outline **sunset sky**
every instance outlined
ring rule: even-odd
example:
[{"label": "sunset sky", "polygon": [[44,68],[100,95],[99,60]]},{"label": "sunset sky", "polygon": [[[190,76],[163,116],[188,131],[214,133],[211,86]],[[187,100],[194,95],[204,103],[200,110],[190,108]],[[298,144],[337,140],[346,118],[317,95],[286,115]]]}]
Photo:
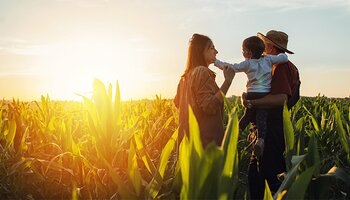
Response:
[{"label": "sunset sky", "polygon": [[[239,62],[243,60],[241,46],[242,40],[259,32],[265,33],[272,29],[285,31],[289,36],[288,49],[294,52],[289,58],[299,69],[302,83],[301,96],[315,96],[319,94],[331,97],[350,97],[350,91],[350,0],[241,0],[237,1],[223,0],[212,1],[208,0],[130,0],[124,1],[116,0],[0,0],[0,97],[5,99],[36,100],[47,93],[51,99],[82,99],[77,94],[91,97],[93,79],[98,78],[104,82],[114,84],[118,79],[123,100],[153,98],[158,94],[163,98],[174,98],[178,81],[184,70],[186,61],[188,42],[193,33],[199,33],[207,35],[212,39],[218,51],[217,58],[227,62]],[[246,74],[237,74],[227,96],[240,95],[245,91]],[[210,68],[217,73],[217,84],[221,85],[223,78],[222,72],[211,65]]]}]

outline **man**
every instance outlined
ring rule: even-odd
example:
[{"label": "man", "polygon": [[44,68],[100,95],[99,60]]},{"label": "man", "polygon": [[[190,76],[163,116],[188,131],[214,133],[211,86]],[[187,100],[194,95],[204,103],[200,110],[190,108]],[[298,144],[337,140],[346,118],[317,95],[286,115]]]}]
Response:
[{"label": "man", "polygon": [[[263,157],[259,161],[253,152],[248,170],[248,174],[249,190],[251,199],[264,199],[265,179],[268,182],[271,192],[275,193],[281,184],[277,177],[277,175],[286,171],[286,166],[283,154],[285,147],[283,127],[283,107],[284,103],[291,99],[295,90],[299,91],[300,82],[298,70],[292,62],[288,61],[287,63],[280,64],[273,66],[272,73],[271,90],[270,94],[262,98],[253,100],[246,100],[246,94],[242,94],[243,104],[247,107],[270,107],[267,122],[267,131],[263,153]],[[279,31],[271,30],[265,35],[258,33],[258,36],[265,42],[265,53],[267,54],[276,55],[283,52],[294,54],[293,52],[287,49],[288,37],[286,33]]]}]

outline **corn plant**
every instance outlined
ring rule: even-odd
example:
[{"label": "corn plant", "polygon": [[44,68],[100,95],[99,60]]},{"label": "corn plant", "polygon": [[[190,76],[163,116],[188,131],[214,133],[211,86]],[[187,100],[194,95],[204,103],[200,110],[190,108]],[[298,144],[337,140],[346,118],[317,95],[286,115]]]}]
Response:
[{"label": "corn plant", "polygon": [[[329,198],[333,196],[345,198],[349,197],[350,175],[341,167],[337,167],[335,166],[326,173],[322,175],[321,168],[321,158],[319,153],[318,142],[316,138],[317,134],[321,134],[317,128],[317,121],[312,119],[312,122],[316,131],[311,134],[308,146],[304,155],[294,155],[293,149],[295,148],[293,127],[290,118],[290,114],[285,105],[284,107],[283,116],[284,130],[286,145],[285,154],[287,166],[289,166],[283,182],[273,198],[284,199],[325,198]],[[338,194],[330,194],[330,189],[334,186],[339,186],[340,181],[347,186],[341,187],[334,191]],[[320,192],[317,188],[325,188]],[[345,140],[345,136],[341,135],[340,137]],[[340,111],[335,110],[336,114]],[[340,126],[342,126],[341,122]]]},{"label": "corn plant", "polygon": [[238,174],[238,154],[237,150],[238,130],[238,123],[237,114],[234,112],[231,113],[229,123],[225,134],[225,138],[222,146],[220,148],[213,143],[209,144],[204,150],[200,140],[200,134],[198,124],[190,106],[189,108],[189,121],[190,127],[189,140],[187,136],[185,136],[180,144],[179,169],[177,172],[181,174],[181,199],[232,199],[237,186]]},{"label": "corn plant", "polygon": [[[10,101],[2,100],[0,104],[0,185],[0,199],[179,199],[205,198],[222,199],[244,199],[248,198],[247,177],[247,169],[251,144],[246,139],[250,130],[244,130],[238,134],[237,120],[244,112],[238,96],[225,100],[225,112],[224,116],[226,129],[224,143],[219,147],[213,144],[204,149],[200,143],[198,125],[192,113],[190,118],[191,132],[189,136],[184,138],[178,150],[177,142],[178,112],[171,100],[156,96],[154,100],[137,100],[121,101],[118,82],[114,91],[109,83],[107,88],[101,81],[95,80],[93,84],[93,93],[91,98],[83,97],[83,102],[62,101],[52,101],[48,95],[42,96],[40,101],[26,102],[14,99]],[[350,103],[349,99],[336,99],[319,96],[313,97],[304,97],[289,111],[285,109],[284,116],[286,146],[285,155],[288,168],[278,192],[273,196],[266,185],[265,199],[349,199],[350,153]]]}]

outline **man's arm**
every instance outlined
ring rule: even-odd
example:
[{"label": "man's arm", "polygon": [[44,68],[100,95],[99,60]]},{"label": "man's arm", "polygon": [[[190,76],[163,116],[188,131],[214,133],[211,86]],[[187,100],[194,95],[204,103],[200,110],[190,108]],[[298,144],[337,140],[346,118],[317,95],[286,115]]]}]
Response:
[{"label": "man's arm", "polygon": [[244,107],[248,107],[248,103],[253,107],[261,108],[276,107],[283,106],[285,101],[287,101],[288,97],[286,94],[269,94],[262,98],[252,100],[248,100],[251,102],[249,103],[248,102],[246,98],[246,93],[243,93],[242,98]]}]

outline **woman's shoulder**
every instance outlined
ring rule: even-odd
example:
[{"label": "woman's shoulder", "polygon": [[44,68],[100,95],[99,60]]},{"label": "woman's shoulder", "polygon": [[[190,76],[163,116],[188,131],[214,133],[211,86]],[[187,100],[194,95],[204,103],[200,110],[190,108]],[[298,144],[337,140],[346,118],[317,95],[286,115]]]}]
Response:
[{"label": "woman's shoulder", "polygon": [[193,73],[205,73],[210,71],[211,70],[207,67],[203,66],[198,66],[193,69]]},{"label": "woman's shoulder", "polygon": [[215,79],[216,75],[215,76],[215,72],[211,71],[208,67],[203,66],[199,66],[193,69],[192,70],[190,74],[191,77],[195,79],[206,79],[211,77]]},{"label": "woman's shoulder", "polygon": [[214,74],[216,73],[209,68],[210,67],[203,66],[199,66],[195,68],[192,70],[196,73],[201,73],[210,74]]},{"label": "woman's shoulder", "polygon": [[211,76],[215,77],[215,72],[214,72],[207,67],[205,66],[199,66],[197,67],[192,70],[192,74],[195,76],[208,77],[213,77]]}]

